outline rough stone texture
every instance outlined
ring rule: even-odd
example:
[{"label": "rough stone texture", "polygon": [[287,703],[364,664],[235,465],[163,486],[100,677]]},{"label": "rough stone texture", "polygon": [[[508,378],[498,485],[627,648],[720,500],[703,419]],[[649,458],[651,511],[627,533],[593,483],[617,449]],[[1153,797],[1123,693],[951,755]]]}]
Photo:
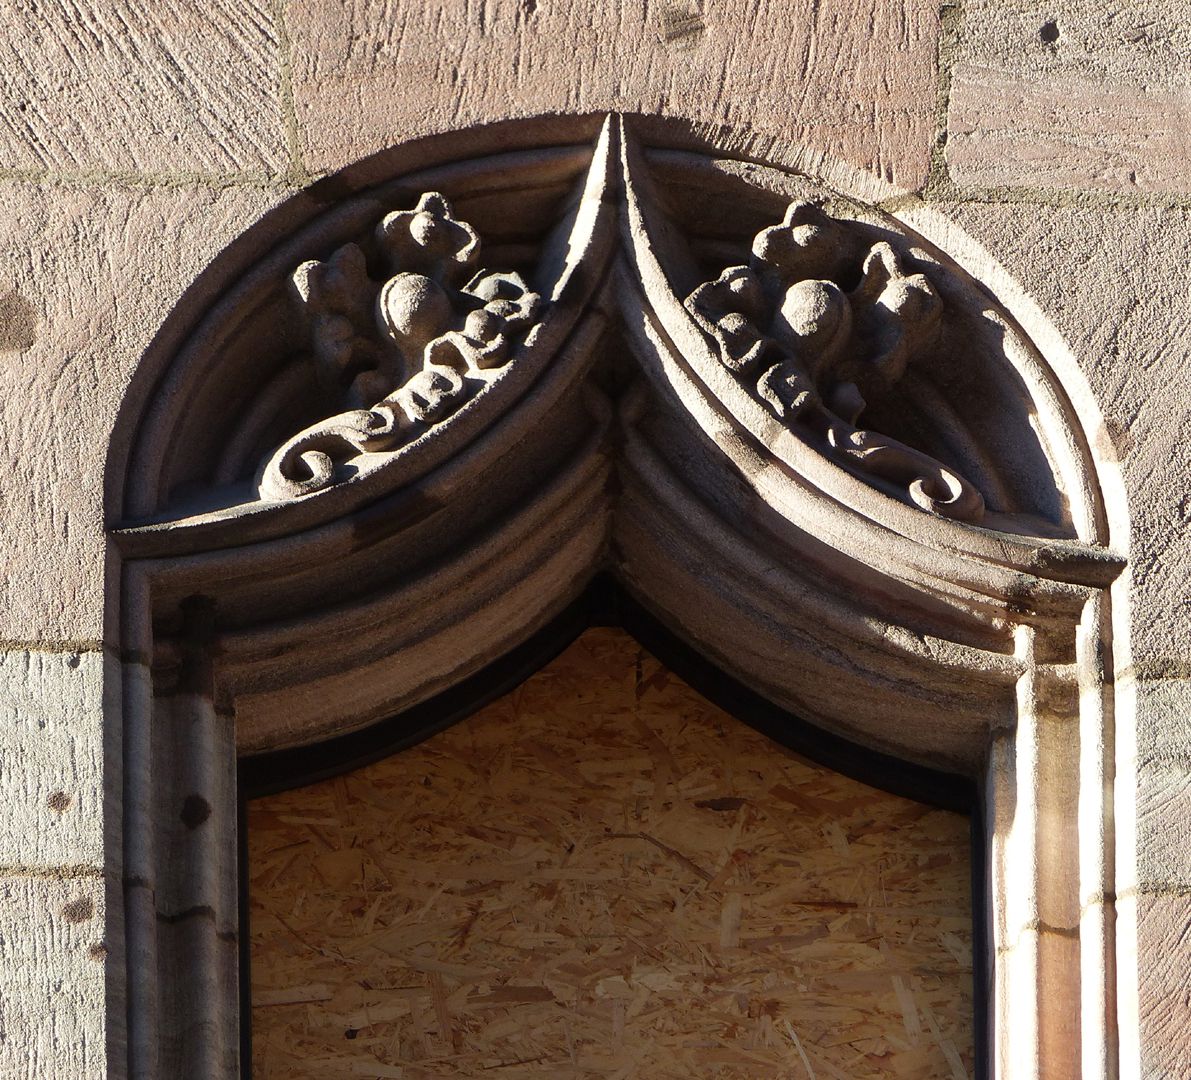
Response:
[{"label": "rough stone texture", "polygon": [[1185,316],[1191,276],[1184,252],[1191,243],[1191,212],[1150,208],[1086,208],[955,205],[946,211],[1017,278],[1062,334],[1091,387],[1122,465],[1131,529],[1133,665],[1143,677],[1185,675],[1191,662],[1191,503],[1186,481],[1191,472],[1191,397],[1186,392],[1185,375],[1191,363],[1191,328]]},{"label": "rough stone texture", "polygon": [[[1135,760],[1131,763],[1136,775],[1135,818],[1133,867],[1123,867],[1126,876],[1132,873],[1132,884],[1143,892],[1174,897],[1185,913],[1191,912],[1191,807],[1191,687],[1186,680],[1164,679],[1141,681],[1136,689],[1138,719]],[[1147,959],[1142,961],[1143,986],[1150,984],[1155,971],[1163,971],[1163,965],[1153,968]],[[1143,924],[1139,931],[1141,956],[1148,957],[1145,947],[1146,935],[1155,932]],[[1184,961],[1190,959],[1191,943],[1182,947]],[[1189,966],[1184,962],[1181,975],[1187,984]],[[1124,876],[1122,884],[1130,884],[1130,877]],[[1145,908],[1138,908],[1140,918]]]},{"label": "rough stone texture", "polygon": [[106,1068],[105,975],[106,960],[104,888],[100,877],[25,877],[0,877],[0,1075],[13,1080],[41,1080],[51,1077],[91,1080],[109,1075]]},{"label": "rough stone texture", "polygon": [[4,733],[0,754],[0,790],[4,791],[5,812],[0,821],[0,866],[42,871],[64,866],[87,866],[98,870],[104,866],[103,797],[105,770],[103,739],[103,701],[104,655],[99,652],[77,653],[71,652],[23,651],[0,653],[0,728]]},{"label": "rough stone texture", "polygon": [[952,180],[959,185],[1068,188],[1147,192],[1182,192],[1191,184],[1191,161],[1188,120],[1191,115],[1191,91],[1186,84],[1191,44],[1185,5],[1115,0],[1065,0],[1042,8],[1022,1],[976,0],[964,4],[958,39],[952,52],[946,159]]},{"label": "rough stone texture", "polygon": [[1146,718],[1146,725],[1137,735],[1136,751],[1139,758],[1177,760],[1191,756],[1191,679],[1168,678],[1141,680],[1136,688],[1138,714]]},{"label": "rough stone texture", "polygon": [[1126,903],[1137,907],[1138,951],[1143,960],[1143,977],[1137,1003],[1141,1032],[1140,1061],[1122,1059],[1122,1076],[1137,1076],[1150,1080],[1165,1080],[1188,1075],[1187,1017],[1191,1011],[1191,917],[1191,892],[1160,895],[1143,894]]},{"label": "rough stone texture", "polygon": [[0,510],[8,537],[20,537],[20,543],[5,543],[0,554],[4,585],[0,616],[0,638],[15,642],[65,641],[86,645],[102,639],[104,598],[103,469],[114,418],[133,369],[164,318],[207,262],[285,193],[281,189],[129,188],[98,189],[0,182],[0,307],[9,317],[0,321],[0,458],[7,464],[0,477]]},{"label": "rough stone texture", "polygon": [[[1191,768],[1187,756],[1191,695],[1185,675],[1191,665],[1191,530],[1186,478],[1191,474],[1191,455],[1185,433],[1191,429],[1191,399],[1186,392],[1185,374],[1191,364],[1191,336],[1185,319],[1190,274],[1183,253],[1191,240],[1191,215],[1179,210],[1081,207],[949,206],[949,213],[1023,284],[1060,331],[1090,384],[1121,463],[1130,522],[1132,667],[1136,679],[1136,715],[1122,714],[1118,735],[1124,743],[1125,783],[1135,783],[1136,815],[1134,833],[1126,842],[1130,863],[1116,868],[1122,885],[1167,890],[1162,900],[1143,899],[1137,906],[1136,943],[1130,910],[1121,922],[1125,958],[1137,947],[1136,971],[1125,974],[1139,985],[1138,1001],[1121,1003],[1124,1031],[1136,1009],[1142,1056],[1139,1073],[1122,1072],[1149,1078],[1182,1075],[1191,1069],[1191,1045],[1187,1039],[1189,955],[1184,932],[1191,892]],[[1128,813],[1121,813],[1120,825],[1129,828]]]},{"label": "rough stone texture", "polygon": [[153,174],[283,172],[289,165],[277,62],[278,41],[271,4],[251,0],[222,0],[198,6],[135,3],[131,0],[47,0],[0,0],[0,71],[0,169],[76,173],[141,171]]},{"label": "rough stone texture", "polygon": [[931,0],[895,0],[875,5],[854,0],[734,0],[702,5],[691,0],[539,3],[527,0],[394,5],[373,0],[356,0],[346,5],[290,3],[285,8],[292,49],[294,99],[305,164],[313,170],[331,170],[398,141],[462,126],[542,113],[616,110],[675,116],[737,129],[737,141],[756,135],[789,150],[793,143],[842,159],[911,190],[926,179],[936,106],[937,5]]},{"label": "rough stone texture", "polygon": [[1185,760],[1181,762],[1143,761],[1138,764],[1137,825],[1138,842],[1137,877],[1143,887],[1187,887],[1191,892],[1191,761]]}]

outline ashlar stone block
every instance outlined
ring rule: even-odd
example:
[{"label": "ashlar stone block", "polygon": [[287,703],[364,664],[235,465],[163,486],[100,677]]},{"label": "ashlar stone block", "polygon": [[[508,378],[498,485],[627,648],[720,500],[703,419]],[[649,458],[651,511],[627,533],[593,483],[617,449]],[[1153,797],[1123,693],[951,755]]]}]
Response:
[{"label": "ashlar stone block", "polygon": [[1135,689],[1137,714],[1146,721],[1137,733],[1136,750],[1138,757],[1144,759],[1176,759],[1182,756],[1191,761],[1191,678],[1140,679]]},{"label": "ashlar stone block", "polygon": [[1191,57],[1188,4],[1180,3],[1062,0],[1043,8],[1031,3],[976,0],[964,4],[958,42],[949,50],[951,67],[946,158],[951,177],[959,186],[1045,188],[1131,192],[1183,192],[1191,182],[1188,124],[1191,99],[1185,76]]},{"label": "ashlar stone block", "polygon": [[109,963],[105,932],[104,882],[100,877],[0,876],[0,1075],[13,1080],[43,1080],[48,1077],[98,1080],[109,1075],[106,1065],[108,1028],[105,971]]},{"label": "ashlar stone block", "polygon": [[158,328],[207,263],[266,210],[290,194],[283,188],[232,187],[220,190],[198,187],[92,189],[66,186],[11,183],[0,185],[0,307],[9,317],[0,321],[0,458],[7,463],[0,477],[0,510],[4,517],[3,602],[0,606],[0,638],[14,643],[65,642],[75,649],[93,648],[103,638],[106,541],[104,530],[104,472],[111,434],[133,371]]},{"label": "ashlar stone block", "polygon": [[1138,1010],[1140,1044],[1135,1047],[1129,1041],[1122,1049],[1121,1075],[1154,1078],[1181,1077],[1191,1074],[1191,1041],[1187,1037],[1187,1018],[1191,1013],[1191,920],[1191,905],[1186,894],[1167,894],[1158,895],[1142,894],[1124,901],[1126,926],[1132,925],[1134,909],[1136,914],[1136,944],[1138,955],[1143,959],[1136,1002],[1126,998],[1122,1003],[1122,1018],[1127,1025],[1133,1008]]},{"label": "ashlar stone block", "polygon": [[46,1],[0,0],[0,118],[0,169],[85,175],[97,173],[200,174],[283,173],[290,166],[282,107],[279,45],[272,5],[254,0],[223,0],[201,5],[145,4],[127,0]]},{"label": "ashlar stone block", "polygon": [[1137,768],[1136,873],[1142,887],[1173,887],[1191,892],[1191,756],[1181,761],[1141,761]]},{"label": "ashlar stone block", "polygon": [[35,651],[0,652],[0,788],[4,793],[4,813],[0,818],[0,867],[40,872],[66,866],[100,869],[104,866],[104,669],[106,661],[103,652]]},{"label": "ashlar stone block", "polygon": [[329,171],[399,141],[454,128],[544,113],[580,113],[616,110],[687,118],[717,134],[721,149],[765,156],[763,144],[788,152],[800,146],[850,163],[906,189],[916,188],[926,179],[936,111],[938,10],[933,0],[896,0],[876,5],[844,0],[795,0],[778,4],[744,0],[702,5],[691,0],[536,3],[517,0],[392,5],[373,0],[358,0],[348,5],[288,3],[284,11],[292,43],[295,106],[307,168]]}]

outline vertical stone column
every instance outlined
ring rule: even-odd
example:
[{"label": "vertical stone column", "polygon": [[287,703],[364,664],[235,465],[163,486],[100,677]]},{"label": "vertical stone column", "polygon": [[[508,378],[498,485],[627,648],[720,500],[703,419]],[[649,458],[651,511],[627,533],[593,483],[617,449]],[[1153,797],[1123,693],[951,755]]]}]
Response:
[{"label": "vertical stone column", "polygon": [[105,725],[105,718],[119,713],[119,664],[104,649],[49,646],[0,652],[0,790],[5,794],[0,837],[0,1076],[26,1080],[59,1077],[81,1080],[122,1076],[124,1030],[121,879],[119,828],[120,754],[119,725]]},{"label": "vertical stone column", "polygon": [[988,780],[993,944],[995,949],[994,1036],[994,1075],[1000,1080],[1064,1080],[1081,1076],[1079,892],[1080,856],[1078,825],[1080,735],[1075,665],[1052,663],[1052,644],[1033,626],[1017,627],[1015,649],[1022,667],[1017,690],[1017,721],[1014,731],[998,733],[994,740]]},{"label": "vertical stone column", "polygon": [[238,1076],[238,911],[235,747],[231,717],[218,714],[205,693],[186,690],[157,701],[154,712],[156,892],[156,931],[161,1078],[233,1080]]},{"label": "vertical stone column", "polygon": [[1086,604],[1076,636],[1076,664],[1078,675],[1079,709],[1078,882],[1082,1047],[1081,1056],[1082,1080],[1115,1080],[1118,1074],[1116,883],[1114,782],[1116,771],[1116,738],[1114,688],[1105,647],[1112,640],[1107,594],[1094,592]]},{"label": "vertical stone column", "polygon": [[152,749],[154,722],[154,704],[151,672],[148,663],[130,656],[146,655],[150,644],[146,631],[143,651],[130,649],[123,671],[123,699],[124,789],[123,793],[125,942],[128,979],[128,1068],[130,1080],[155,1080],[158,1075],[158,1029],[157,928],[155,889],[157,870],[155,863]]},{"label": "vertical stone column", "polygon": [[182,644],[180,674],[168,693],[155,696],[149,672],[131,663],[126,669],[127,766],[125,840],[130,871],[127,877],[128,955],[131,1008],[130,1073],[136,1080],[233,1079],[239,1075],[238,990],[238,922],[236,768],[233,719],[214,708],[208,646],[204,629],[208,614],[199,604],[186,610],[187,632]]}]

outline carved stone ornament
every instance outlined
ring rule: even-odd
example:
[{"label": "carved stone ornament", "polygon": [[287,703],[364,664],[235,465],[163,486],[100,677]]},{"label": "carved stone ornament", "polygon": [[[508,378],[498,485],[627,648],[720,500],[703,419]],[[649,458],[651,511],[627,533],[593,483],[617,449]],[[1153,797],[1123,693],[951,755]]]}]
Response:
[{"label": "carved stone ornament", "polygon": [[497,379],[519,349],[531,348],[540,328],[541,297],[529,288],[519,273],[480,269],[480,239],[469,225],[454,218],[449,202],[441,193],[423,193],[413,210],[389,212],[376,227],[376,244],[383,254],[389,275],[381,284],[370,277],[363,248],[352,242],[337,249],[326,262],[311,260],[298,267],[293,276],[295,295],[308,314],[314,366],[330,400],[341,399],[352,408],[304,429],[273,454],[265,465],[258,487],[263,498],[277,500],[305,495],[337,481],[336,470],[367,453],[391,452],[447,419]]},{"label": "carved stone ornament", "polygon": [[[1126,538],[1109,439],[1057,335],[1006,274],[932,208],[853,177],[850,192],[779,166],[722,157],[685,127],[648,117],[548,117],[419,140],[358,164],[293,197],[243,235],[195,282],[139,365],[112,448],[113,579],[119,578],[124,849],[130,1075],[237,1076],[235,759],[347,737],[385,718],[406,725],[413,709],[483,671],[507,671],[526,646],[554,634],[607,580],[712,665],[824,732],[896,759],[947,771],[979,791],[988,822],[995,1035],[998,1076],[1073,1076],[1113,1040],[1113,585]],[[214,809],[203,829],[186,829],[177,806],[198,792]],[[1035,1009],[1007,989],[1046,987]]]},{"label": "carved stone ornament", "polygon": [[[365,484],[370,495],[414,480],[453,427],[467,438],[493,419],[551,364],[586,307],[624,227],[623,256],[635,265],[648,305],[715,406],[734,412],[748,434],[781,457],[787,434],[833,465],[928,513],[1019,532],[1066,532],[1060,496],[1048,499],[1047,489],[1006,491],[1003,476],[1018,464],[1045,469],[1046,450],[1032,437],[1021,462],[991,461],[979,444],[989,423],[971,414],[988,390],[1004,399],[1006,388],[987,385],[989,371],[1029,344],[944,258],[891,219],[796,177],[788,180],[793,199],[765,199],[759,190],[706,207],[709,191],[692,200],[688,179],[660,196],[655,189],[669,172],[705,169],[721,187],[731,175],[712,159],[683,161],[657,152],[654,166],[609,123],[599,141],[572,205],[538,243],[535,260],[521,243],[484,249],[482,231],[455,211],[450,196],[434,189],[385,202],[366,229],[287,269],[288,297],[269,313],[286,328],[260,344],[252,365],[270,376],[218,423],[219,439],[199,435],[209,460],[167,463],[155,498],[138,512],[196,526],[273,507],[385,473],[388,480]],[[505,198],[510,219],[531,212],[512,187]],[[647,355],[640,366],[644,380],[659,374]],[[260,441],[288,428],[283,441],[266,449]],[[484,210],[499,221],[498,198],[488,196]],[[630,302],[620,316],[635,321]],[[195,499],[195,479],[207,492]]]},{"label": "carved stone ornament", "polygon": [[[1057,377],[1011,315],[945,253],[891,214],[795,173],[691,150],[634,121],[612,116],[579,142],[539,141],[522,151],[496,133],[491,151],[459,159],[444,139],[412,166],[304,211],[308,221],[251,259],[187,330],[163,332],[159,379],[132,448],[119,542],[127,558],[228,565],[217,599],[229,686],[253,686],[262,714],[241,693],[237,706],[243,747],[307,740],[335,718],[303,706],[275,711],[264,697],[300,655],[304,680],[325,671],[305,619],[314,612],[363,610],[466,552],[461,578],[435,577],[436,620],[451,603],[478,612],[504,579],[508,612],[482,654],[497,655],[602,569],[729,666],[786,703],[884,746],[902,745],[895,728],[854,718],[812,673],[839,672],[824,652],[832,605],[862,595],[867,622],[839,612],[843,636],[862,632],[881,653],[949,655],[961,667],[979,650],[978,675],[922,708],[947,731],[934,748],[954,762],[976,753],[957,723],[959,698],[979,698],[1012,667],[1012,627],[1023,616],[1040,626],[1067,625],[1090,586],[1115,575],[1089,449]],[[759,611],[814,586],[815,605],[780,617],[785,641],[803,619],[817,658],[800,672],[768,661],[763,643],[720,638],[724,590],[744,573]],[[351,720],[357,725],[439,685],[451,664],[441,656],[423,673],[406,673]],[[337,629],[372,658],[390,649],[351,629]],[[167,607],[190,588],[186,574],[154,601]],[[411,634],[419,618],[406,605],[399,617]],[[269,584],[282,557],[288,585]],[[905,683],[906,700],[931,695]]]},{"label": "carved stone ornament", "polygon": [[925,510],[964,520],[979,521],[985,508],[981,494],[955,470],[899,441],[855,427],[870,397],[887,395],[913,361],[926,360],[938,342],[943,303],[922,264],[907,269],[903,256],[886,240],[872,243],[811,201],[791,202],[781,223],[759,231],[752,242],[749,264],[725,268],[714,281],[701,283],[685,300],[685,307],[716,344],[720,360],[772,413],[846,467],[889,480]]}]

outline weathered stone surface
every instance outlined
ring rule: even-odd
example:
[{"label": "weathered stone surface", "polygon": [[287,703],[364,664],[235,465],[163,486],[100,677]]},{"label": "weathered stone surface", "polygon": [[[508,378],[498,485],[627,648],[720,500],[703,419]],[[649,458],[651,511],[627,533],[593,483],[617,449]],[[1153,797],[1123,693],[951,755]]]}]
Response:
[{"label": "weathered stone surface", "polygon": [[[0,0],[4,86],[0,98],[0,250],[0,514],[4,522],[0,637],[23,642],[73,643],[77,651],[13,652],[0,667],[16,690],[5,699],[3,861],[33,869],[0,881],[0,1075],[90,1077],[104,1073],[103,903],[100,879],[61,868],[98,863],[104,757],[95,718],[104,609],[116,605],[103,532],[103,465],[117,408],[144,348],[204,263],[285,192],[178,187],[185,177],[271,175],[286,170],[283,37],[269,7],[229,0],[189,14],[88,0],[82,8]],[[925,180],[937,103],[937,5],[915,0],[863,5],[856,0],[589,5],[521,3],[386,5],[360,0],[350,6],[288,4],[300,142],[312,170],[335,169],[366,153],[423,134],[536,113],[620,109],[688,119],[695,136],[716,136],[724,151],[808,166],[834,157],[908,190]],[[1137,717],[1119,716],[1124,787],[1136,735],[1138,815],[1120,814],[1131,864],[1149,893],[1123,895],[1124,980],[1140,979],[1141,995],[1119,1002],[1124,1032],[1137,1015],[1142,1047],[1127,1048],[1126,1076],[1191,1075],[1188,1029],[1188,743],[1191,732],[1191,538],[1187,299],[1191,222],[1184,211],[1063,209],[1020,205],[946,208],[1014,275],[1072,348],[1107,423],[1093,434],[1107,466],[1121,457],[1125,493],[1111,509],[1130,520],[1132,640],[1113,643],[1137,680]],[[1188,6],[1061,0],[1043,14],[1023,1],[968,0],[945,54],[951,73],[949,168],[959,186],[1186,192]],[[100,189],[113,172],[170,178],[170,190]],[[85,186],[12,184],[12,169],[81,179]],[[877,692],[852,707],[880,714]],[[103,855],[110,873],[121,852],[115,842]]]},{"label": "weathered stone surface", "polygon": [[4,793],[5,812],[0,819],[0,866],[44,870],[59,866],[85,865],[96,868],[104,867],[103,802],[105,772],[103,691],[104,655],[99,652],[20,651],[0,653],[0,788]]},{"label": "weathered stone surface", "polygon": [[191,173],[285,172],[289,164],[281,102],[278,39],[271,5],[250,0],[224,0],[192,7],[105,0],[52,0],[37,5],[19,0],[0,0],[0,71],[0,169],[77,173],[138,171],[152,174]]},{"label": "weathered stone surface", "polygon": [[103,469],[116,412],[135,365],[160,324],[205,264],[285,192],[277,189],[231,188],[219,191],[188,187],[96,190],[27,184],[0,185],[0,254],[7,308],[20,310],[17,348],[0,348],[0,456],[7,464],[0,477],[0,510],[5,526],[0,638],[17,642],[67,641],[86,647],[103,637],[105,539],[103,525]]},{"label": "weathered stone surface", "polygon": [[958,45],[953,50],[946,158],[952,179],[960,185],[1182,192],[1191,184],[1191,94],[1184,79],[1191,57],[1187,4],[1179,3],[1065,0],[1042,9],[1034,4],[979,0],[965,4]]},{"label": "weathered stone surface", "polygon": [[1191,755],[1185,761],[1140,761],[1137,773],[1137,817],[1136,834],[1137,856],[1136,877],[1143,888],[1154,886],[1187,886],[1191,892]]},{"label": "weathered stone surface", "polygon": [[47,877],[0,877],[0,1075],[13,1080],[40,1080],[52,1076],[95,1080],[107,1077],[105,974],[107,954],[103,881],[99,878]]},{"label": "weathered stone surface", "polygon": [[[1187,1036],[1187,1018],[1191,1013],[1191,902],[1187,893],[1158,895],[1143,894],[1129,899],[1127,905],[1136,909],[1137,929],[1137,952],[1142,959],[1137,1007],[1140,1019],[1140,1046],[1136,1059],[1131,1044],[1122,1049],[1121,1075],[1157,1080],[1191,1075],[1191,1040]],[[1127,1000],[1122,1011],[1126,1020],[1135,1003]]]},{"label": "weathered stone surface", "polygon": [[1135,689],[1138,714],[1145,718],[1145,724],[1137,733],[1136,753],[1140,759],[1191,757],[1191,678],[1140,679]]},{"label": "weathered stone surface", "polygon": [[540,3],[504,0],[482,4],[399,5],[357,0],[349,5],[288,3],[286,17],[292,42],[294,98],[306,167],[332,170],[400,140],[474,124],[544,113],[619,110],[689,118],[698,125],[728,129],[724,150],[756,150],[761,142],[790,154],[799,146],[850,162],[906,189],[924,182],[933,135],[936,100],[937,4],[924,0],[894,0],[874,6],[853,0],[798,0],[780,5],[751,0],[699,5],[692,0]]},{"label": "weathered stone surface", "polygon": [[[1185,315],[1191,280],[1185,253],[1191,243],[1191,215],[1187,211],[1154,209],[1086,209],[1032,206],[1027,213],[1017,206],[964,205],[947,208],[950,215],[1011,272],[1059,331],[1086,377],[1102,414],[1112,456],[1120,456],[1130,527],[1132,661],[1141,676],[1185,676],[1191,663],[1191,503],[1186,481],[1191,472],[1191,399],[1186,392],[1186,373],[1191,362],[1191,328]],[[1145,718],[1140,718],[1138,739],[1144,739]]]}]

